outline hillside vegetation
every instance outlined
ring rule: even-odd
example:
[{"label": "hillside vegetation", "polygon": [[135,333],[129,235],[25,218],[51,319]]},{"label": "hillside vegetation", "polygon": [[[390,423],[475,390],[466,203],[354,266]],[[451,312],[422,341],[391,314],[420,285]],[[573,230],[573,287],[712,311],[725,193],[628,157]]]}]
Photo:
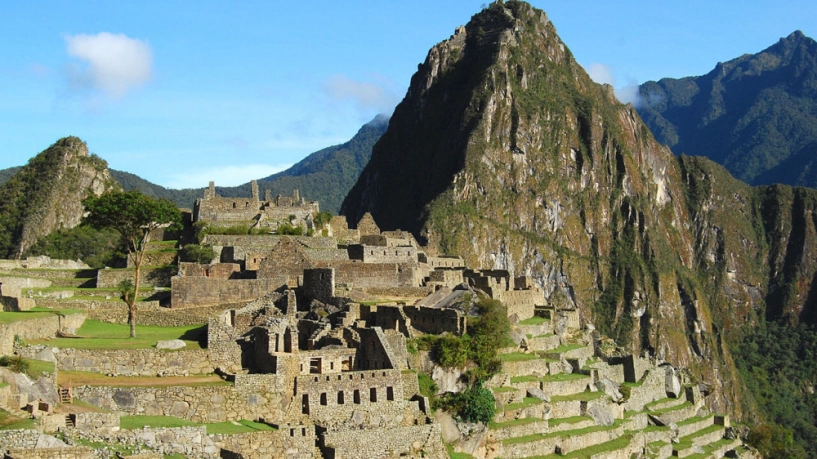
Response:
[{"label": "hillside vegetation", "polygon": [[703,155],[723,165],[736,177],[752,185],[779,183],[802,186],[817,187],[817,77],[817,42],[797,31],[760,53],[742,56],[724,63],[720,63],[707,75],[677,79],[668,78],[642,84],[639,91],[643,102],[636,108],[659,142],[669,145],[675,154]]}]

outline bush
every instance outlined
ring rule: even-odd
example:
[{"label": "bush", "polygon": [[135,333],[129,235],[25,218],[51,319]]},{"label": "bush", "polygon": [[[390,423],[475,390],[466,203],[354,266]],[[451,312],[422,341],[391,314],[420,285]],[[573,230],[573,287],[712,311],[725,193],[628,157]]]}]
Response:
[{"label": "bush", "polygon": [[495,400],[491,391],[481,386],[481,384],[476,384],[468,388],[465,392],[458,394],[458,397],[462,403],[462,407],[458,413],[461,418],[469,422],[480,422],[486,424],[492,421],[496,411],[496,407]]},{"label": "bush", "polygon": [[29,368],[29,364],[20,356],[4,356],[0,358],[0,365],[8,368],[12,371],[18,373],[26,373]]},{"label": "bush", "polygon": [[293,235],[298,236],[303,235],[304,231],[302,227],[297,226],[293,226],[289,224],[281,224],[277,229],[277,234],[282,235]]},{"label": "bush", "polygon": [[180,260],[184,262],[193,262],[203,264],[209,264],[216,257],[216,253],[210,245],[186,244],[179,253]]}]

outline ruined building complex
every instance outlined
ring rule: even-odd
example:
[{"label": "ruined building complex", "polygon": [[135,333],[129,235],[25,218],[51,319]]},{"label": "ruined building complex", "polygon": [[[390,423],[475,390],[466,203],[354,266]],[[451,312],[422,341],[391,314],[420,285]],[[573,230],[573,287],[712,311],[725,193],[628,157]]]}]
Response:
[{"label": "ruined building complex", "polygon": [[[264,235],[206,235],[218,258],[211,264],[179,263],[176,275],[148,269],[147,279],[159,288],[170,285],[166,300],[142,302],[136,319],[146,325],[189,325],[206,323],[202,349],[86,349],[51,346],[36,339],[75,334],[86,319],[124,323],[124,308],[115,301],[75,299],[54,290],[53,284],[67,285],[71,276],[84,276],[75,283],[113,284],[126,270],[101,269],[94,279],[88,268],[45,259],[0,264],[0,293],[5,311],[20,311],[34,306],[72,310],[67,316],[54,315],[0,325],[0,353],[53,362],[56,373],[42,376],[34,386],[1,368],[0,407],[15,414],[23,408],[37,420],[36,428],[0,431],[0,450],[9,458],[59,457],[69,459],[104,457],[104,450],[84,445],[107,444],[140,458],[160,458],[164,453],[196,458],[313,458],[448,457],[447,447],[481,458],[518,458],[593,453],[597,457],[683,457],[694,454],[714,457],[745,452],[727,417],[711,414],[706,407],[707,388],[669,364],[628,354],[584,324],[576,310],[552,307],[529,278],[508,271],[470,269],[460,258],[431,256],[408,232],[381,231],[368,213],[351,229],[343,217],[333,218],[322,237]],[[416,340],[424,335],[466,334],[474,303],[480,296],[501,300],[513,325],[512,341],[499,351],[503,370],[487,382],[499,408],[492,424],[486,426],[458,423],[442,410],[432,411],[428,388],[421,390],[420,377],[435,381],[437,394],[465,390],[464,369],[440,367],[431,352],[416,349]],[[252,199],[217,198],[212,187],[196,205],[194,220],[223,224],[274,222],[293,214],[306,223],[319,206],[296,197],[259,201],[255,185]],[[83,372],[146,380],[151,384],[72,383],[69,375]],[[189,423],[187,427],[124,427],[135,416],[149,416]],[[251,433],[211,433],[208,426],[252,422],[274,427]],[[193,383],[198,377],[214,382],[210,386]]]},{"label": "ruined building complex", "polygon": [[294,191],[293,196],[289,197],[277,195],[274,199],[270,196],[270,191],[266,190],[265,197],[261,201],[257,182],[254,179],[251,183],[252,196],[248,198],[227,198],[216,195],[214,182],[210,182],[202,198],[196,200],[193,213],[194,221],[200,221],[219,226],[245,225],[263,228],[275,228],[282,222],[304,225],[311,228],[313,215],[319,211],[319,204],[314,201],[309,202],[300,197],[298,190]]}]

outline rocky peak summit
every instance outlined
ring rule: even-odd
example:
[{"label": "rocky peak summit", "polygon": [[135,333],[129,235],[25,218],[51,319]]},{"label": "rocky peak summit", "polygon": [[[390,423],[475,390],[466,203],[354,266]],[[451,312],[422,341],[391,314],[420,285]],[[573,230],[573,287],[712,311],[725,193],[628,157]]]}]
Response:
[{"label": "rocky peak summit", "polygon": [[753,189],[736,180],[717,165],[699,158],[675,158],[669,149],[657,143],[632,106],[618,103],[611,88],[593,82],[562,42],[545,13],[519,1],[495,2],[428,53],[356,185],[345,199],[341,212],[354,222],[369,211],[382,229],[407,229],[439,253],[461,255],[469,266],[507,270],[533,278],[551,304],[576,308],[602,331],[635,352],[644,352],[693,369],[697,377],[713,386],[715,408],[739,414],[740,408],[728,401],[737,399],[740,384],[728,384],[737,377],[724,336],[731,330],[754,322],[759,314],[805,317],[814,306],[806,297],[817,263],[801,254],[817,252],[816,239],[801,236],[815,234],[815,222],[809,217],[817,205],[810,190]]}]

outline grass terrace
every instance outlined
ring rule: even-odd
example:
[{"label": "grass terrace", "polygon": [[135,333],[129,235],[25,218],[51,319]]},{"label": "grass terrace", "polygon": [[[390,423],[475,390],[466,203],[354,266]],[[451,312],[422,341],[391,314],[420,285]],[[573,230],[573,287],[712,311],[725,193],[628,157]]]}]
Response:
[{"label": "grass terrace", "polygon": [[499,360],[505,362],[515,362],[522,361],[535,360],[540,358],[537,354],[530,354],[518,352],[513,352],[515,353],[501,354],[498,355]]},{"label": "grass terrace", "polygon": [[68,315],[80,313],[84,311],[68,309],[61,309],[33,308],[27,311],[11,312],[0,311],[0,324],[6,324],[21,321],[37,319],[60,315]]},{"label": "grass terrace", "polygon": [[570,424],[574,424],[585,421],[592,421],[593,419],[588,416],[571,416],[573,417],[558,418],[549,420],[549,425],[554,426],[568,423]]},{"label": "grass terrace", "polygon": [[524,397],[523,401],[509,404],[504,406],[504,411],[509,411],[527,407],[543,403],[541,399],[533,397]]},{"label": "grass terrace", "polygon": [[490,422],[488,426],[491,429],[498,429],[508,427],[518,426],[543,421],[543,419],[537,418],[519,418],[514,420],[499,422]]},{"label": "grass terrace", "polygon": [[719,425],[714,424],[706,428],[700,430],[690,435],[680,438],[678,443],[673,446],[673,449],[678,451],[694,447],[694,439],[701,436],[720,430],[723,430],[723,427]]},{"label": "grass terrace", "polygon": [[135,430],[143,427],[168,428],[194,426],[206,426],[207,434],[223,434],[225,435],[247,433],[262,431],[273,431],[277,429],[266,424],[247,420],[242,420],[235,422],[230,421],[206,424],[192,422],[184,419],[167,416],[122,416],[120,419],[120,428],[127,430]]},{"label": "grass terrace", "polygon": [[199,325],[171,327],[136,325],[136,338],[129,338],[130,328],[125,324],[114,324],[93,320],[86,320],[82,326],[77,331],[78,338],[57,338],[29,341],[30,344],[44,344],[52,347],[86,349],[142,349],[153,348],[159,340],[182,339],[186,345],[186,350],[203,348],[200,343],[205,342],[207,328],[205,324]]},{"label": "grass terrace", "polygon": [[[608,430],[618,427],[621,423],[623,421],[618,418],[612,426],[591,426],[580,429],[560,431],[548,433],[542,433],[534,434],[502,440],[502,443],[506,445],[526,443],[554,437],[561,437],[581,435],[593,432]],[[564,456],[556,456],[560,458]]]},{"label": "grass terrace", "polygon": [[572,350],[582,348],[586,346],[576,343],[568,343],[553,349],[546,351],[551,354],[556,353],[560,354],[565,353]]},{"label": "grass terrace", "polygon": [[616,439],[608,442],[595,445],[579,450],[574,451],[565,455],[555,454],[544,456],[538,456],[525,459],[590,459],[594,457],[598,457],[605,453],[622,449],[628,446],[632,440],[633,436],[632,434],[626,434]]},{"label": "grass terrace", "polygon": [[36,427],[36,420],[32,419],[19,417],[7,411],[0,409],[0,430],[32,429]]},{"label": "grass terrace", "polygon": [[579,393],[567,395],[559,395],[551,396],[551,402],[555,403],[559,402],[570,401],[589,401],[596,400],[606,395],[602,391],[590,392],[588,391]]},{"label": "grass terrace", "polygon": [[546,318],[538,316],[534,316],[527,319],[523,320],[518,323],[520,325],[539,325],[545,323],[550,322],[550,320]]}]

